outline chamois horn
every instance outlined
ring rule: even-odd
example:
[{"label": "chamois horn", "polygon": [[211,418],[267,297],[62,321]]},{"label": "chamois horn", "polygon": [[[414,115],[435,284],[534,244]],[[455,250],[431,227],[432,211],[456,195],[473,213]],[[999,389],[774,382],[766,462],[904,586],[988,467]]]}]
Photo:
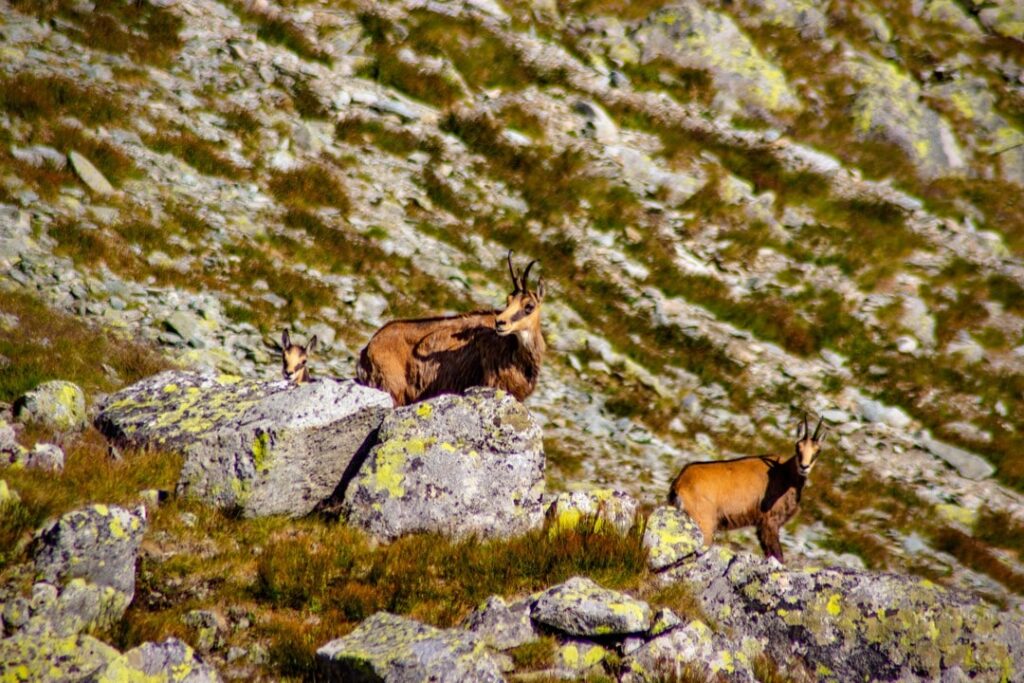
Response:
[{"label": "chamois horn", "polygon": [[520,280],[516,274],[512,261],[513,250],[512,252],[511,248],[508,252],[507,257],[508,266],[510,274],[514,287],[514,292],[519,292],[522,288]]},{"label": "chamois horn", "polygon": [[819,422],[813,435],[812,440],[816,442],[819,441],[819,434],[821,430],[823,422],[823,416],[820,416]]},{"label": "chamois horn", "polygon": [[527,289],[527,283],[530,271],[534,264],[538,263],[538,260],[532,260],[527,266],[522,276],[521,281],[522,287],[520,288],[524,291],[528,290]]}]

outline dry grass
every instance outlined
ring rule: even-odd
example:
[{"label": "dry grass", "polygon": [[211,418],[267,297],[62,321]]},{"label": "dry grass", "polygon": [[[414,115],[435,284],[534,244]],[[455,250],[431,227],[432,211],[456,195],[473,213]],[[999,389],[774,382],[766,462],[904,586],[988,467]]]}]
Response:
[{"label": "dry grass", "polygon": [[440,143],[430,138],[421,138],[404,127],[390,125],[380,120],[354,115],[340,120],[336,127],[336,135],[339,140],[354,145],[370,145],[395,156],[406,157],[417,151],[422,151],[437,155],[440,151]]},{"label": "dry grass", "polygon": [[[432,535],[414,535],[377,547],[362,533],[340,524],[319,520],[237,519],[181,501],[173,501],[153,514],[151,538],[168,531],[173,545],[143,560],[136,600],[115,636],[121,648],[178,632],[180,614],[195,607],[217,605],[221,610],[239,606],[254,614],[254,629],[229,636],[229,640],[254,639],[266,645],[272,657],[263,675],[311,676],[315,648],[350,631],[360,621],[382,609],[444,627],[453,626],[490,594],[523,595],[582,573],[611,588],[635,589],[646,573],[646,554],[641,545],[641,526],[625,537],[584,524],[578,530],[552,536],[543,530],[503,541],[455,541]],[[184,527],[179,519],[182,510],[193,511],[199,522],[193,527]],[[535,665],[543,655],[533,651],[522,666]],[[155,595],[178,596],[168,601]]]}]

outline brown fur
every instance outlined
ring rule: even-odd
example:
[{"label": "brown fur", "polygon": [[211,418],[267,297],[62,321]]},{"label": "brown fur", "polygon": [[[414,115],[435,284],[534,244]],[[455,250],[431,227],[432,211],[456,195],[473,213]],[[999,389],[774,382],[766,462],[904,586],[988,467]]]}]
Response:
[{"label": "brown fur", "polygon": [[454,316],[393,321],[378,330],[361,352],[357,373],[357,382],[389,392],[398,407],[446,393],[459,393],[472,386],[488,386],[503,389],[522,401],[535,390],[546,347],[540,325],[540,312],[544,291],[543,281],[535,291],[528,290],[526,281],[533,263],[529,264],[521,277],[512,268],[510,251],[509,267],[514,287],[503,310],[478,311]]},{"label": "brown fur", "polygon": [[803,437],[796,442],[794,455],[788,458],[771,455],[746,457],[723,461],[699,462],[686,465],[672,484],[668,501],[687,513],[701,529],[706,547],[710,546],[717,531],[753,526],[757,528],[758,539],[765,556],[784,561],[778,530],[798,512],[803,487],[820,451],[821,421],[813,436],[809,435],[806,415],[802,425]]},{"label": "brown fur", "polygon": [[283,331],[280,349],[282,356],[282,370],[284,379],[292,381],[297,384],[301,384],[310,381],[311,374],[307,365],[309,356],[315,349],[318,341],[316,335],[310,338],[305,346],[291,343],[289,329]]}]

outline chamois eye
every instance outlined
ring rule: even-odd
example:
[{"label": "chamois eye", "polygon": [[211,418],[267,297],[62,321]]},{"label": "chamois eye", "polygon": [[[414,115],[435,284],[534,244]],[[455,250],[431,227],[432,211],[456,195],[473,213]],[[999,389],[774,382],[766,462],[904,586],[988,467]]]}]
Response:
[{"label": "chamois eye", "polygon": [[527,314],[532,313],[536,306],[532,303],[530,303],[525,306],[525,311]]}]

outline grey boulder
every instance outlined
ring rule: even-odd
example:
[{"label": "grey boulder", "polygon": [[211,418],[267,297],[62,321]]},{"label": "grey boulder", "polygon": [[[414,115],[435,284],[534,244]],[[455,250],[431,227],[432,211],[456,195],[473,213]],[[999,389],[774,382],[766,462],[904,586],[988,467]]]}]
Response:
[{"label": "grey boulder", "polygon": [[111,660],[90,678],[90,683],[120,683],[124,681],[144,681],[155,683],[219,683],[221,678],[215,669],[202,661],[191,647],[179,639],[171,637],[160,643],[147,642]]},{"label": "grey boulder", "polygon": [[522,601],[509,605],[501,596],[491,596],[461,623],[461,627],[479,636],[491,647],[498,650],[511,649],[532,641],[538,637],[530,616],[530,607],[528,602]]},{"label": "grey boulder", "polygon": [[317,672],[327,681],[349,682],[358,681],[384,681],[388,683],[419,683],[424,680],[439,683],[486,683],[503,681],[498,665],[487,653],[485,643],[473,634],[452,629],[442,630],[381,611],[369,618],[347,636],[331,641],[316,651]]},{"label": "grey boulder", "polygon": [[33,558],[37,574],[45,581],[57,585],[79,578],[102,587],[109,587],[126,596],[129,602],[134,594],[136,557],[146,526],[145,509],[140,507],[135,513],[120,507],[96,504],[67,513],[38,532],[33,542]]},{"label": "grey boulder", "polygon": [[254,382],[231,376],[172,371],[153,376],[106,398],[96,420],[97,427],[118,445],[178,450],[186,456],[177,491],[222,508],[237,509],[247,516],[280,515],[303,516],[334,494],[354,457],[363,449],[393,403],[387,394],[344,380],[323,379],[300,385],[283,382]]},{"label": "grey boulder", "polygon": [[533,604],[531,614],[534,621],[569,635],[589,637],[646,633],[651,628],[652,611],[649,605],[624,593],[603,588],[589,578],[575,577],[563,583],[553,587],[542,593]]},{"label": "grey boulder", "polygon": [[414,532],[434,532],[463,537],[470,535],[508,537],[541,525],[545,465],[540,428],[523,405],[506,392],[476,387],[461,395],[446,395],[395,410],[381,425],[378,441],[344,493],[344,510],[351,523],[386,541]]}]

